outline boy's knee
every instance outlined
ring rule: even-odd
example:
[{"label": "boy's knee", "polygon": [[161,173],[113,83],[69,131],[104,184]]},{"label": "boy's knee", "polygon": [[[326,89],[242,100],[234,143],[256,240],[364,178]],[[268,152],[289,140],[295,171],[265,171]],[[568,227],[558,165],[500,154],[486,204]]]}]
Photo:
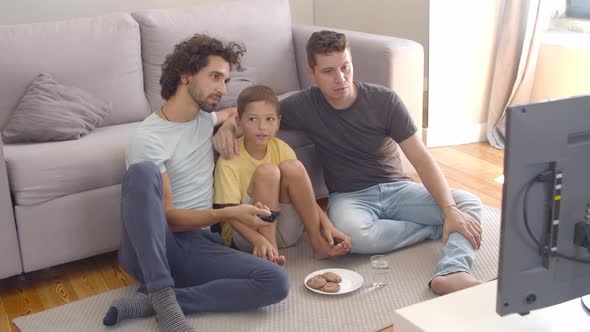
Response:
[{"label": "boy's knee", "polygon": [[304,175],[306,171],[304,165],[298,160],[286,160],[278,164],[281,175],[285,177],[291,177]]},{"label": "boy's knee", "polygon": [[280,180],[281,174],[279,167],[276,165],[268,163],[260,165],[256,168],[256,169],[253,175],[253,179],[254,178],[258,181],[262,180],[269,181],[273,181]]}]

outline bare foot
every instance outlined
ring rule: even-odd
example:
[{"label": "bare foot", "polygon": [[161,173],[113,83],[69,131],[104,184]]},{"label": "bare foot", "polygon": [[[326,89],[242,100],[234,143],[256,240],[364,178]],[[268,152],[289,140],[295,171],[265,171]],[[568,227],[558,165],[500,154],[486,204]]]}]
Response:
[{"label": "bare foot", "polygon": [[314,245],[312,241],[313,257],[317,259],[326,259],[331,257],[342,256],[348,253],[349,249],[344,248],[342,244],[338,243],[338,244],[331,245],[322,237],[318,243]]},{"label": "bare foot", "polygon": [[470,274],[463,272],[457,272],[446,275],[435,277],[431,282],[431,287],[434,293],[438,295],[443,295],[481,284],[484,283],[477,279]]},{"label": "bare foot", "polygon": [[286,263],[286,259],[285,256],[281,255],[277,257],[277,258],[273,261],[280,266],[282,266]]}]

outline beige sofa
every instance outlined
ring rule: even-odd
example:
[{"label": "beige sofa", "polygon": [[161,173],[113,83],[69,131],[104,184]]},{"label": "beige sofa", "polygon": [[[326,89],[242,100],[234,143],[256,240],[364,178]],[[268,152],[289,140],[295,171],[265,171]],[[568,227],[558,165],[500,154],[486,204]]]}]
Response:
[{"label": "beige sofa", "polygon": [[[113,104],[113,111],[102,126],[81,139],[57,142],[0,145],[0,278],[44,268],[118,249],[119,239],[121,181],[125,171],[124,153],[130,138],[139,122],[162,105],[159,83],[160,67],[165,56],[177,42],[196,33],[206,33],[219,38],[244,42],[248,49],[243,62],[247,66],[256,68],[257,83],[271,85],[280,95],[302,89],[312,84],[305,73],[305,44],[309,35],[321,27],[292,25],[288,0],[244,0],[191,8],[118,13],[97,17],[75,19],[66,21],[0,27],[0,127],[5,125],[31,80],[41,71],[48,72],[61,83],[82,88]],[[421,124],[423,78],[423,49],[418,43],[402,39],[347,31],[352,43],[356,79],[386,85],[396,90],[408,106],[417,124]],[[280,131],[280,135],[292,146],[311,174],[317,197],[324,197],[327,193],[313,146],[301,133]]]}]

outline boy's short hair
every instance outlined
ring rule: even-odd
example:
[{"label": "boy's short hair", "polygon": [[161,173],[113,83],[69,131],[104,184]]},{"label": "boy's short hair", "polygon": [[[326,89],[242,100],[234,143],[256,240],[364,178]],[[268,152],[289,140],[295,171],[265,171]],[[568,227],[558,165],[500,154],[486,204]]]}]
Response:
[{"label": "boy's short hair", "polygon": [[348,39],[345,34],[327,30],[323,30],[312,33],[306,45],[307,58],[309,67],[314,69],[316,62],[315,56],[319,54],[322,55],[328,55],[336,52],[340,53],[350,49],[350,44]]},{"label": "boy's short hair", "polygon": [[263,85],[255,85],[249,87],[245,89],[239,94],[237,102],[237,108],[238,116],[241,117],[245,110],[247,105],[253,102],[262,101],[270,104],[274,106],[278,116],[280,113],[280,109],[279,102],[278,98],[273,89],[267,86]]}]

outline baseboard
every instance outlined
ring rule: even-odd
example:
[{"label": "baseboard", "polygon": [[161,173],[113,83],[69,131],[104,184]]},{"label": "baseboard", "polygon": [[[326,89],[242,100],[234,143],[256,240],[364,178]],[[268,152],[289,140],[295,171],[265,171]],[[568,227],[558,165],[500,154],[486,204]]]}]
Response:
[{"label": "baseboard", "polygon": [[487,123],[481,123],[473,124],[471,123],[465,123],[451,126],[446,126],[438,128],[428,127],[430,128],[423,128],[422,137],[427,147],[432,147],[447,146],[465,144],[486,141],[486,131]]}]

